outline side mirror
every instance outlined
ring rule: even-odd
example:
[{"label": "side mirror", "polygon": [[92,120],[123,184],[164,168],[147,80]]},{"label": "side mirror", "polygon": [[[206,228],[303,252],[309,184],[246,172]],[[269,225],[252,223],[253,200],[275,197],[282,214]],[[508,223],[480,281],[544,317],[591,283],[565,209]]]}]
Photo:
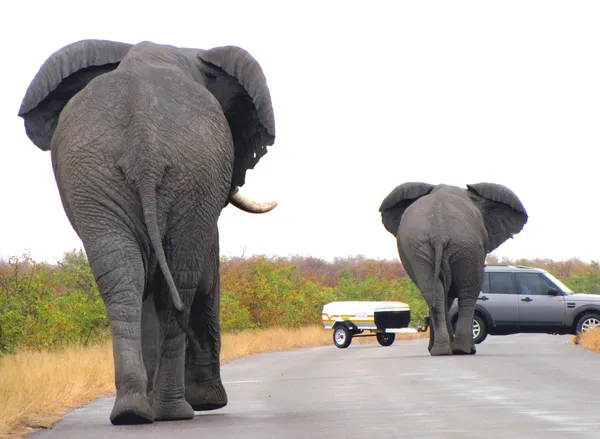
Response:
[{"label": "side mirror", "polygon": [[550,287],[547,292],[548,295],[552,296],[556,296],[561,295],[561,292],[555,288],[551,287]]}]

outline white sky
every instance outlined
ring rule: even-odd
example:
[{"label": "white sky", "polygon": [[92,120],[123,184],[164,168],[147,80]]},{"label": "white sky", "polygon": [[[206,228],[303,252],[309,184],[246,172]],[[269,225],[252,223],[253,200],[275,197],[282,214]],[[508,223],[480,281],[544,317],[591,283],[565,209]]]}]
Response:
[{"label": "white sky", "polygon": [[221,254],[311,255],[326,258],[359,254],[377,258],[397,258],[395,239],[383,228],[378,210],[381,201],[397,185],[410,180],[460,185],[486,181],[507,185],[519,196],[531,217],[522,232],[493,253],[510,257],[600,260],[599,206],[600,91],[600,1],[357,1],[161,1],[104,1],[93,4],[70,1],[11,2],[12,10],[4,8],[1,35],[2,51],[0,119],[3,144],[0,150],[1,213],[0,218],[0,258],[30,250],[35,259],[51,261],[81,244],[63,212],[53,175],[49,152],[42,152],[29,141],[17,113],[26,89],[40,66],[53,52],[76,40],[95,38],[134,43],[145,40],[180,46],[206,48],[233,43],[248,50],[263,67],[272,95],[276,120],[277,142],[248,176],[243,191],[257,200],[277,199],[279,206],[267,215],[251,215],[228,206],[220,217]]}]

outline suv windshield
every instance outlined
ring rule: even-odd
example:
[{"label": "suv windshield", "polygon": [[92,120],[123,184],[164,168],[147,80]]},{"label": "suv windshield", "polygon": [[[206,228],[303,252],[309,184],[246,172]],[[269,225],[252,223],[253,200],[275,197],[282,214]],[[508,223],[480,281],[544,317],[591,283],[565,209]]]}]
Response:
[{"label": "suv windshield", "polygon": [[563,283],[548,272],[545,272],[544,275],[548,278],[566,293],[569,294],[573,294],[574,292],[568,287]]}]

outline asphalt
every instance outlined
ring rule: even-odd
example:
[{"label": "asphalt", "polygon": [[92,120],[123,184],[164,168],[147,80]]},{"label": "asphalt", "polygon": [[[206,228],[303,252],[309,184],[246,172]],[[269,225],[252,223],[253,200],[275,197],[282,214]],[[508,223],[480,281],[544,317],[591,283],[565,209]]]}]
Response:
[{"label": "asphalt", "polygon": [[397,341],[390,347],[371,345],[351,345],[347,350],[329,346],[258,355],[230,362],[223,367],[222,372],[230,404],[219,411],[200,413],[190,421],[165,422],[142,426],[112,426],[108,419],[114,398],[103,398],[72,412],[52,428],[33,435],[37,439],[102,438],[200,438],[204,439],[255,438],[342,438],[346,439],[387,438],[600,438],[600,355],[571,344],[569,336],[535,335],[513,335],[504,337],[489,337],[479,346],[476,356],[430,357],[426,349],[427,340]]}]

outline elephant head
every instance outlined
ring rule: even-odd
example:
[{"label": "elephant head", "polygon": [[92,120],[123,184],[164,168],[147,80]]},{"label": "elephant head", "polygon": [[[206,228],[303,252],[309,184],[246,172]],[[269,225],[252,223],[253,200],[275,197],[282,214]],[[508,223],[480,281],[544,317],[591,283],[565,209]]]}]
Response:
[{"label": "elephant head", "polygon": [[[277,206],[276,202],[259,202],[247,199],[240,193],[239,188],[244,185],[246,171],[253,168],[267,152],[267,146],[273,145],[275,138],[275,125],[270,93],[262,69],[256,60],[244,49],[233,46],[223,46],[208,50],[184,48],[177,49],[197,73],[198,78],[220,103],[229,125],[235,148],[235,156],[229,202],[242,210],[252,213],[265,213]],[[52,139],[62,111],[72,97],[82,90],[95,78],[117,68],[134,45],[104,40],[83,40],[64,47],[48,58],[32,81],[22,102],[18,115],[24,119],[26,132],[33,143],[44,151],[50,150]]]},{"label": "elephant head", "polygon": [[[487,234],[486,252],[490,253],[515,234],[520,232],[528,220],[528,216],[523,205],[514,192],[502,185],[491,183],[467,184],[466,195],[481,213]],[[444,185],[437,186],[420,182],[409,182],[397,186],[382,202],[380,209],[384,226],[395,237],[405,210],[418,199],[431,193]]]}]

